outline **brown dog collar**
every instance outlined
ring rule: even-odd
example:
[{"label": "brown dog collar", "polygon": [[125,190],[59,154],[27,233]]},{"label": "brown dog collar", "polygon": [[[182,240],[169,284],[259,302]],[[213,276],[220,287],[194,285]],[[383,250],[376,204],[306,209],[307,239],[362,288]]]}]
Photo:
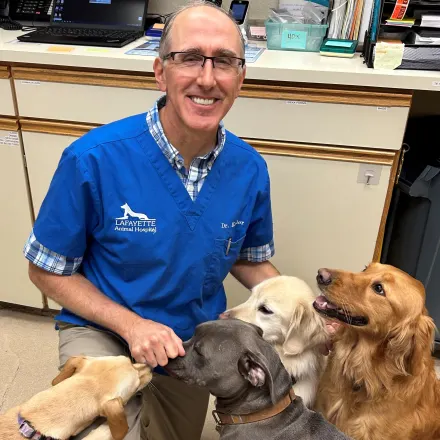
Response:
[{"label": "brown dog collar", "polygon": [[291,388],[288,394],[276,404],[270,407],[253,413],[240,415],[228,414],[222,413],[215,410],[212,411],[212,414],[216,423],[221,426],[224,425],[243,424],[256,422],[268,419],[280,413],[286,409],[296,398],[296,396],[292,388]]}]

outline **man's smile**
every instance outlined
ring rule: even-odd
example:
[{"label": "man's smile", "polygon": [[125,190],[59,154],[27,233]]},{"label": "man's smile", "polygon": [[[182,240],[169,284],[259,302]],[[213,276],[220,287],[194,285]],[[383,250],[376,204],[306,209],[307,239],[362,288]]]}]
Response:
[{"label": "man's smile", "polygon": [[206,107],[215,105],[216,103],[220,101],[218,98],[210,97],[193,96],[189,96],[189,98],[192,102],[198,106],[201,106]]}]

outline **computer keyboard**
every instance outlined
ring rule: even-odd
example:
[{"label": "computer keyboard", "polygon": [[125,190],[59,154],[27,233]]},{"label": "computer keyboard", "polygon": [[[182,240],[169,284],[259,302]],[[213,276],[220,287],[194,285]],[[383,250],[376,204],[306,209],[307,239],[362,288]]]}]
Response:
[{"label": "computer keyboard", "polygon": [[37,34],[42,35],[59,36],[63,36],[95,38],[101,38],[124,39],[132,37],[136,33],[128,31],[119,31],[103,29],[72,28],[64,27],[46,27],[40,29],[36,31]]}]

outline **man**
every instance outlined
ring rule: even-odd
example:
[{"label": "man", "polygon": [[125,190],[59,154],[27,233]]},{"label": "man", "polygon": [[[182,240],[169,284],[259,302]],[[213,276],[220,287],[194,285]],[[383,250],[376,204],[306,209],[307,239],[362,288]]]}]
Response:
[{"label": "man", "polygon": [[[227,14],[215,6],[197,4],[185,8],[171,17],[165,28],[154,70],[158,86],[165,94],[148,113],[131,117],[94,130],[72,144],[63,154],[25,250],[25,255],[30,260],[29,277],[43,293],[64,307],[56,319],[59,329],[61,366],[71,355],[82,354],[94,356],[125,354],[157,368],[152,384],[144,393],[144,421],[148,440],[200,439],[209,397],[205,390],[188,386],[167,376],[161,368],[171,359],[185,354],[181,341],[191,337],[197,323],[217,318],[226,308],[226,300],[222,283],[229,271],[247,288],[279,273],[268,260],[274,254],[269,178],[265,162],[255,150],[224,129],[221,121],[237,97],[245,76],[244,44],[239,29]],[[127,439],[139,439],[142,398],[136,396],[126,407],[130,429]]]}]

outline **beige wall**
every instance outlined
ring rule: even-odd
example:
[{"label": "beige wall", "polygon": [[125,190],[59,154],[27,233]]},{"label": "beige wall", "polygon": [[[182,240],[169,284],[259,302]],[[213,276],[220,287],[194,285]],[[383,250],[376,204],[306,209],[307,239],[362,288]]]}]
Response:
[{"label": "beige wall", "polygon": [[[148,13],[168,14],[172,12],[176,9],[188,2],[187,0],[149,0]],[[263,19],[267,17],[269,7],[278,7],[278,0],[251,0],[250,5],[250,18]],[[231,0],[223,0],[222,7],[228,11],[230,4]]]}]

